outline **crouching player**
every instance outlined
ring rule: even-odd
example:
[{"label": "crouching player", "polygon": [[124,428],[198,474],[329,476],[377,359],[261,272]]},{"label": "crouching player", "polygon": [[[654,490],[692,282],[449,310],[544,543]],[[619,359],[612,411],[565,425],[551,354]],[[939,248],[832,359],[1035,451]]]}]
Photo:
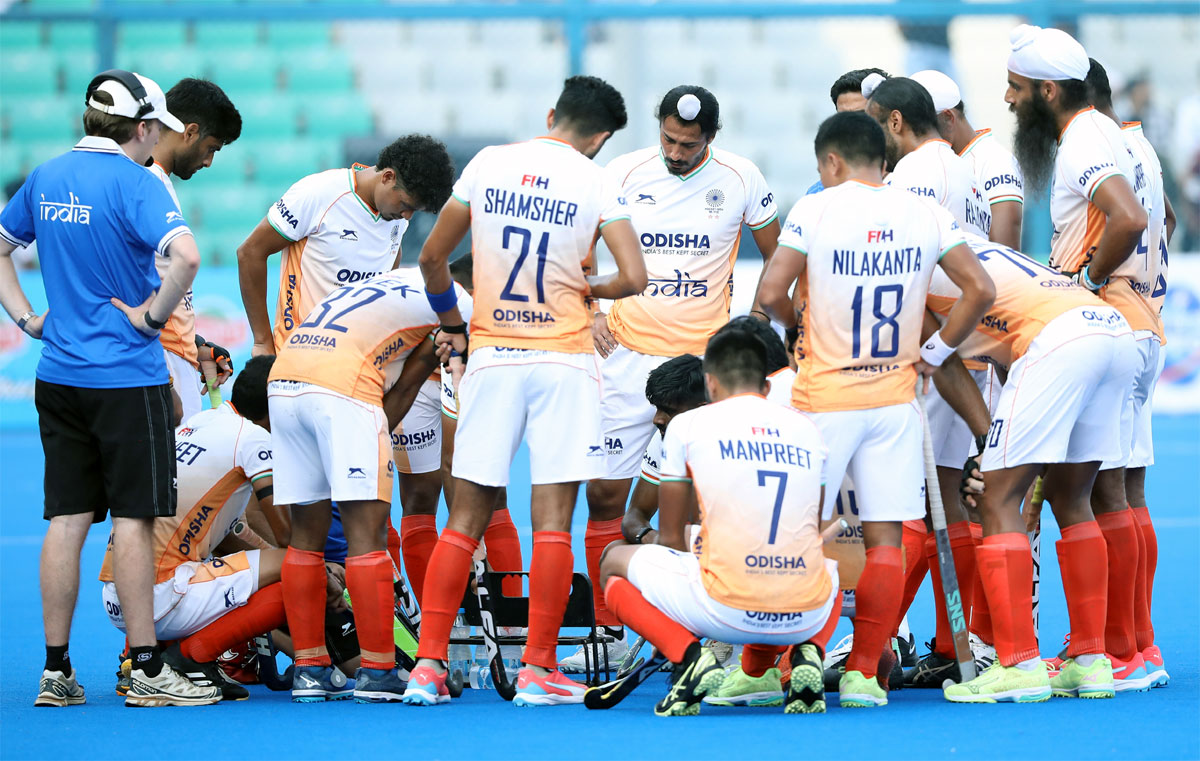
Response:
[{"label": "crouching player", "polygon": [[[817,427],[800,412],[785,412],[766,399],[766,348],[750,332],[733,330],[719,332],[707,345],[704,364],[706,386],[714,403],[675,416],[664,436],[659,533],[655,546],[611,545],[601,566],[609,608],[623,623],[644,634],[676,666],[671,690],[654,708],[657,715],[695,715],[703,698],[725,677],[711,650],[699,646],[700,635],[734,643],[795,644],[786,713],[824,712],[822,651],[836,624],[840,599],[835,562],[825,560],[818,525],[823,496],[826,450]],[[693,553],[688,551],[684,527],[695,512],[700,528]]]}]

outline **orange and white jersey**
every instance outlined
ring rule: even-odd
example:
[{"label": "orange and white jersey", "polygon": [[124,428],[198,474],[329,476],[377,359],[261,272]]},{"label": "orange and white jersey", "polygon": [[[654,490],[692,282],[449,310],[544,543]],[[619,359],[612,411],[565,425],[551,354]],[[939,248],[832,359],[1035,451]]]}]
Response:
[{"label": "orange and white jersey", "polygon": [[[1065,276],[1008,247],[977,236],[968,235],[966,241],[995,285],[996,295],[993,305],[973,331],[956,350],[963,358],[987,361],[1006,369],[1025,353],[1030,343],[1048,323],[1065,312],[1082,307],[1102,307],[1103,301]],[[963,292],[939,269],[933,273],[926,304],[942,322]]]},{"label": "orange and white jersey", "polygon": [[281,275],[274,331],[274,347],[279,351],[294,328],[323,299],[340,286],[353,285],[394,268],[407,220],[384,220],[355,193],[357,171],[365,167],[356,165],[348,169],[333,169],[307,176],[296,182],[268,211],[267,220],[279,234],[291,242],[282,252]]},{"label": "orange and white jersey", "polygon": [[916,371],[925,301],[932,272],[944,252],[964,242],[963,232],[952,216],[942,207],[898,187],[851,181],[802,198],[789,212],[778,243],[807,255],[807,265],[799,286],[804,294],[803,329],[794,351],[799,366],[791,400],[796,409],[815,412],[874,408],[910,402],[915,398]]},{"label": "orange and white jersey", "polygon": [[1148,226],[1133,256],[1129,257],[1115,271],[1113,275],[1128,278],[1136,291],[1150,302],[1153,313],[1159,315],[1166,290],[1167,265],[1165,224],[1166,212],[1161,162],[1154,148],[1146,138],[1140,122],[1125,122],[1122,129],[1135,162],[1133,188],[1139,200],[1148,211]]},{"label": "orange and white jersey", "polygon": [[[193,308],[193,292],[190,286],[184,296],[168,319],[166,325],[160,333],[160,341],[166,350],[186,360],[195,368],[199,368],[197,349],[195,342],[195,318]],[[170,178],[160,164],[154,162],[148,168],[151,173],[163,182],[177,208],[181,212],[179,201]],[[170,260],[164,256],[155,257],[156,269],[161,279],[166,273]]]},{"label": "orange and white jersey", "polygon": [[977,189],[981,192],[986,203],[989,207],[993,204],[1012,201],[1024,203],[1023,176],[1018,163],[1012,152],[1001,145],[990,129],[976,130],[975,136],[960,154],[971,166]]},{"label": "orange and white jersey", "polygon": [[[1122,176],[1134,187],[1136,175],[1136,161],[1120,128],[1112,120],[1090,107],[1077,113],[1062,131],[1059,140],[1051,189],[1051,216],[1054,229],[1051,246],[1050,265],[1057,270],[1073,273],[1090,263],[1106,226],[1106,216],[1091,200],[1100,184],[1113,177]],[[1134,330],[1157,330],[1159,323],[1147,300],[1138,294],[1132,280],[1117,276],[1100,292],[1101,298],[1119,310]]]},{"label": "orange and white jersey", "polygon": [[709,338],[729,320],[733,270],[744,224],[755,230],[767,225],[779,215],[775,201],[759,169],[749,159],[710,147],[696,168],[683,176],[669,173],[659,147],[651,147],[617,157],[606,167],[607,176],[619,185],[629,203],[629,211],[644,254],[649,284],[642,294],[614,302],[608,317],[609,327],[621,345],[643,354],[672,357],[682,353],[702,354]]},{"label": "orange and white jersey", "polygon": [[[438,327],[438,318],[429,305],[420,271],[415,268],[402,268],[382,274],[356,285],[342,287],[324,298],[291,333],[279,351],[269,379],[307,382],[369,404],[382,406],[384,393],[394,385],[408,355]],[[457,282],[454,287],[460,298],[466,294]]]},{"label": "orange and white jersey", "polygon": [[965,230],[986,237],[990,233],[991,219],[990,207],[977,185],[970,164],[955,153],[947,141],[940,139],[932,139],[926,141],[898,161],[893,172],[884,180],[887,184],[910,191],[945,208]]},{"label": "orange and white jersey", "polygon": [[592,353],[591,313],[586,304],[589,289],[584,275],[591,266],[594,242],[599,228],[612,221],[630,218],[626,200],[616,185],[606,180],[602,169],[568,143],[554,138],[541,137],[524,142],[482,149],[467,165],[453,188],[453,197],[470,208],[474,274],[475,309],[470,324],[472,350],[485,346],[543,350],[574,354]]},{"label": "orange and white jersey", "polygon": [[[254,482],[272,475],[272,453],[269,433],[238,414],[231,404],[227,402],[218,407],[197,413],[175,431],[178,500],[175,517],[155,518],[153,525],[155,584],[172,579],[177,567],[186,562],[208,560],[213,550],[228,534],[234,522],[242,516],[249,502]],[[112,539],[111,535],[99,578],[105,582],[114,581],[112,562]]]},{"label": "orange and white jersey", "polygon": [[752,394],[742,394],[676,415],[663,438],[662,482],[683,481],[692,483],[699,505],[700,533],[692,549],[698,557],[703,585],[714,601],[743,610],[776,612],[813,610],[826,604],[833,584],[825,565],[818,525],[828,452],[818,428],[807,416]]}]

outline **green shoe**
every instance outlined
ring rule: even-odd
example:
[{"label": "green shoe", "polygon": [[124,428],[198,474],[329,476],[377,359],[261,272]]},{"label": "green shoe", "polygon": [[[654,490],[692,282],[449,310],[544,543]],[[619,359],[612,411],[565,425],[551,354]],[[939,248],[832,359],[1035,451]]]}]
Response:
[{"label": "green shoe", "polygon": [[1078,664],[1074,658],[1069,658],[1064,661],[1058,674],[1049,680],[1054,697],[1103,698],[1113,698],[1115,694],[1115,684],[1112,671],[1111,661],[1105,657],[1099,657],[1091,665],[1086,668]]},{"label": "green shoe", "polygon": [[839,706],[846,708],[866,708],[883,706],[887,704],[887,695],[874,676],[868,678],[858,671],[846,671],[839,681]]},{"label": "green shoe", "polygon": [[826,707],[821,653],[818,647],[811,643],[804,643],[793,649],[791,660],[792,669],[785,707],[785,713],[825,713]]},{"label": "green shoe", "polygon": [[711,691],[719,687],[725,676],[711,650],[703,647],[697,642],[693,642],[688,648],[682,661],[674,666],[673,681],[670,691],[655,707],[655,714],[659,716],[674,716],[695,715],[699,713],[702,699]]},{"label": "green shoe", "polygon": [[1046,702],[1051,696],[1051,683],[1043,664],[1031,670],[1026,670],[1015,667],[1005,667],[997,660],[976,678],[966,682],[947,686],[944,690],[944,696],[948,701],[964,703],[987,703],[1008,702],[1021,703]]},{"label": "green shoe", "polygon": [[761,707],[782,705],[784,696],[781,684],[781,673],[779,668],[770,668],[761,677],[753,677],[746,674],[739,665],[726,672],[724,680],[716,690],[710,692],[703,700],[705,704],[719,706],[744,706]]}]

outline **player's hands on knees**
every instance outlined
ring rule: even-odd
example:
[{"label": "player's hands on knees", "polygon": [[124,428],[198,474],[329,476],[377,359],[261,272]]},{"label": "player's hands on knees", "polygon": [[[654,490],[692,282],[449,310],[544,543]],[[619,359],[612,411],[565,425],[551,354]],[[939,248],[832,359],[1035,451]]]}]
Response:
[{"label": "player's hands on knees", "polygon": [[592,327],[592,334],[596,351],[602,358],[606,358],[617,347],[617,341],[609,329],[606,316],[603,312],[595,312]]},{"label": "player's hands on knees", "polygon": [[122,311],[135,329],[147,336],[157,337],[161,331],[151,327],[146,323],[145,318],[151,304],[158,292],[154,290],[146,300],[136,307],[130,306],[116,297],[110,299],[112,305]]},{"label": "player's hands on knees", "polygon": [[254,357],[268,355],[272,356],[276,354],[273,338],[269,338],[265,341],[255,341],[251,350],[251,356]]}]

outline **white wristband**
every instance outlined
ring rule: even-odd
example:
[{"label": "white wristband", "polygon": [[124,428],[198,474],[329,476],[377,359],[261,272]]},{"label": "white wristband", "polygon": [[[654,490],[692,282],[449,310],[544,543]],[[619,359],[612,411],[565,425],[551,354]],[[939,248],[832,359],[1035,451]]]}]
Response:
[{"label": "white wristband", "polygon": [[932,366],[937,367],[941,366],[946,359],[954,352],[954,348],[946,344],[942,338],[939,330],[928,338],[923,344],[921,350],[921,360]]}]

